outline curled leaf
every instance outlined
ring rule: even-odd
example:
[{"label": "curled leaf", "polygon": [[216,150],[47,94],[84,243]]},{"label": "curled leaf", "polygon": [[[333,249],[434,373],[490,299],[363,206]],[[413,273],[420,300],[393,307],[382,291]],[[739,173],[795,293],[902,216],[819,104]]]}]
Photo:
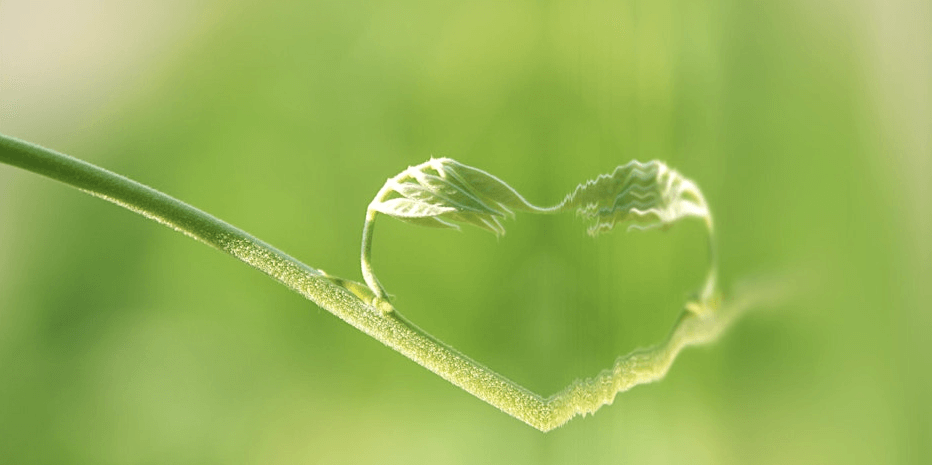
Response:
[{"label": "curled leaf", "polygon": [[711,228],[711,215],[702,194],[694,183],[662,162],[654,160],[646,163],[635,161],[619,166],[610,174],[602,175],[579,186],[565,198],[561,205],[563,209],[575,208],[578,215],[593,221],[587,232],[593,236],[612,229],[618,223],[630,222],[629,229],[649,229],[668,226],[678,220],[690,217],[701,218]]},{"label": "curled leaf", "polygon": [[512,188],[496,177],[484,171],[467,166],[448,158],[439,158],[411,167],[386,182],[382,189],[370,205],[369,209],[407,222],[436,227],[458,228],[458,224],[470,224],[498,235],[504,234],[505,230],[501,220],[514,214],[514,210],[536,211],[541,210],[528,202]]},{"label": "curled leaf", "polygon": [[373,205],[370,208],[381,213],[401,219],[436,217],[448,213],[456,211],[454,207],[445,207],[441,205],[429,203],[424,201],[414,200],[407,198],[393,198]]}]

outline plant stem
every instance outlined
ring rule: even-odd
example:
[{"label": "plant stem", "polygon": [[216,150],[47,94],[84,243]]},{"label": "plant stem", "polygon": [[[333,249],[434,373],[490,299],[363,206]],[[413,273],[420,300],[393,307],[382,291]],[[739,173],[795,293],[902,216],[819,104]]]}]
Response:
[{"label": "plant stem", "polygon": [[368,287],[374,295],[369,303],[384,312],[390,312],[394,310],[388,300],[388,296],[384,288],[376,277],[371,263],[372,255],[373,236],[377,212],[372,208],[371,204],[383,200],[389,191],[387,184],[380,189],[372,202],[367,209],[363,230],[361,246],[361,272],[365,282]]},{"label": "plant stem", "polygon": [[350,324],[465,390],[539,429],[546,423],[528,412],[542,411],[542,399],[437,340],[395,312],[383,314],[322,271],[308,266],[249,234],[205,212],[149,187],[97,166],[37,145],[0,134],[0,162],[21,168],[65,183],[154,220],[235,257],[269,276]]}]

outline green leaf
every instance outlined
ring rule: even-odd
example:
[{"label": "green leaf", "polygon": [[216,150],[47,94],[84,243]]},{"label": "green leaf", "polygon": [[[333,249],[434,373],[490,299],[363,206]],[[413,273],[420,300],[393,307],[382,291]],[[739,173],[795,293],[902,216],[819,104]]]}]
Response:
[{"label": "green leaf", "polygon": [[444,206],[405,198],[396,198],[372,203],[370,208],[381,213],[391,216],[404,219],[411,218],[417,218],[436,217],[448,213],[456,211],[453,207]]},{"label": "green leaf", "polygon": [[618,167],[610,175],[602,175],[579,186],[561,202],[561,209],[576,209],[577,214],[592,221],[587,233],[593,236],[612,229],[618,223],[631,223],[627,229],[641,229],[664,228],[681,219],[692,217],[703,219],[711,230],[712,223],[711,214],[698,188],[694,183],[663,163],[657,160],[644,163],[633,161]]},{"label": "green leaf", "polygon": [[[505,229],[501,221],[504,217],[513,216],[512,208],[533,211],[544,211],[524,200],[516,191],[499,179],[483,171],[469,167],[447,158],[429,160],[429,161],[409,168],[388,180],[370,205],[370,210],[410,222],[435,227],[456,227],[456,223],[469,224],[499,235],[505,234]],[[434,221],[426,221],[427,217]]]},{"label": "green leaf", "polygon": [[462,164],[452,159],[444,158],[440,159],[432,159],[428,163],[444,177],[452,181],[462,188],[473,193],[476,197],[495,204],[500,209],[511,215],[513,210],[524,211],[538,211],[542,209],[531,204],[509,185],[495,176],[482,170]]}]

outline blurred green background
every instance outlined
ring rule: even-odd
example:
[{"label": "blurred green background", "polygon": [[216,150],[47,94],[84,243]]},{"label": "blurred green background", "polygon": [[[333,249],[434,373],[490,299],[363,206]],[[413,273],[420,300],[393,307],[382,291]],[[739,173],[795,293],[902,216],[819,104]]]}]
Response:
[{"label": "blurred green background", "polygon": [[[187,201],[334,275],[360,280],[357,255],[365,207],[385,179],[432,156],[448,156],[498,175],[538,204],[556,202],[577,184],[632,159],[662,159],[701,185],[716,217],[723,287],[788,272],[805,277],[805,290],[775,308],[750,313],[713,346],[684,351],[665,380],[624,393],[596,414],[544,435],[452,386],[237,261],[126,211],[30,173],[0,166],[0,463],[930,463],[932,261],[929,178],[932,171],[932,17],[929,3],[903,0],[846,2],[642,1],[154,2],[0,1],[0,131],[91,161]],[[375,236],[375,267],[402,312],[430,332],[520,383],[548,396],[578,376],[592,376],[625,352],[660,340],[701,278],[706,257],[701,226],[689,223],[665,233],[613,233],[592,241],[574,218],[518,216],[502,239],[472,228],[457,232],[420,229],[384,218]]]}]

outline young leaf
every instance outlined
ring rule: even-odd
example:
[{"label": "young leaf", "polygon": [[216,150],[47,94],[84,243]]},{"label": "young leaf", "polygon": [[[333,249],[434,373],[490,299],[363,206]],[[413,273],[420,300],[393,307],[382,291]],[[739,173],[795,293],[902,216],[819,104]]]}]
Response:
[{"label": "young leaf", "polygon": [[494,204],[499,209],[511,215],[514,210],[520,211],[537,212],[549,210],[531,204],[509,185],[493,175],[482,170],[459,163],[455,160],[447,158],[433,159],[428,162],[432,168],[439,172],[440,176],[453,182],[462,188],[485,200]]},{"label": "young leaf", "polygon": [[633,161],[618,167],[610,175],[602,175],[579,186],[560,203],[563,209],[575,208],[578,215],[593,221],[587,232],[593,236],[612,229],[618,223],[630,222],[628,229],[650,229],[660,227],[668,227],[675,221],[689,217],[696,217],[704,220],[711,230],[712,219],[708,207],[698,187],[691,181],[661,162],[655,160],[644,163]]},{"label": "young leaf", "polygon": [[[471,224],[500,236],[506,231],[500,221],[506,217],[514,215],[512,209],[531,211],[544,210],[530,204],[512,188],[494,176],[481,170],[463,165],[451,159],[441,158],[410,167],[395,177],[389,179],[369,206],[369,210],[388,215],[401,220],[442,227],[457,227],[456,223]],[[425,222],[426,217],[435,221]]]},{"label": "young leaf", "polygon": [[401,219],[418,218],[437,217],[447,213],[455,212],[456,208],[444,206],[423,201],[406,198],[395,198],[373,204],[370,208],[381,213]]}]

